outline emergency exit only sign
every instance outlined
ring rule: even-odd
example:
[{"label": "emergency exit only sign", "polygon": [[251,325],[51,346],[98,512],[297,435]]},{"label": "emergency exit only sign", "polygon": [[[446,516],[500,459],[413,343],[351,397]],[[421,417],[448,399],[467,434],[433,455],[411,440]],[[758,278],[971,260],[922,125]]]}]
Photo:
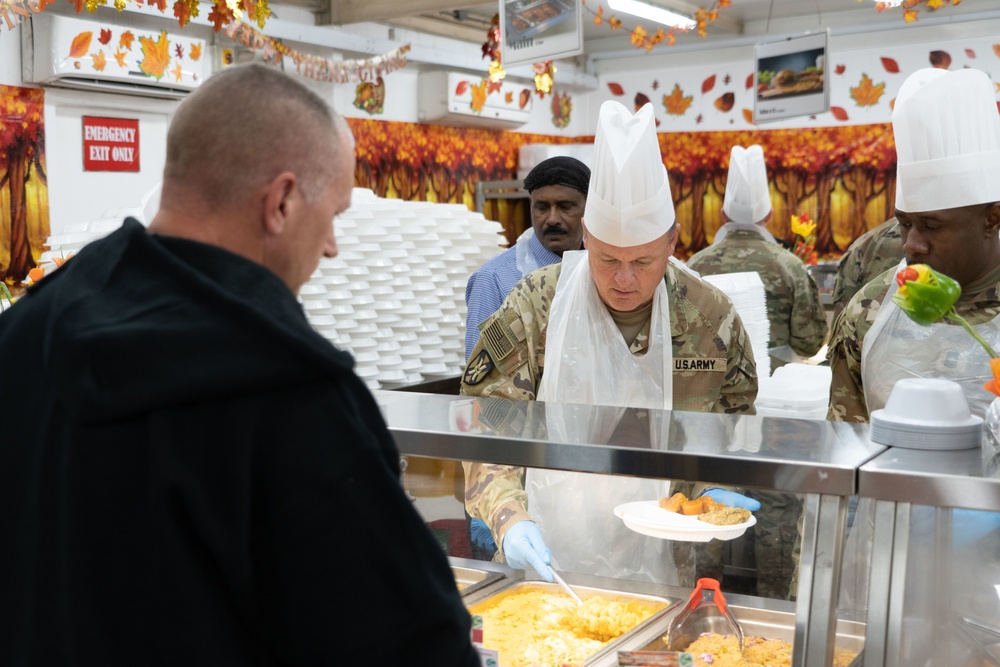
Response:
[{"label": "emergency exit only sign", "polygon": [[139,119],[129,119],[83,116],[83,137],[84,171],[95,171],[139,172]]}]

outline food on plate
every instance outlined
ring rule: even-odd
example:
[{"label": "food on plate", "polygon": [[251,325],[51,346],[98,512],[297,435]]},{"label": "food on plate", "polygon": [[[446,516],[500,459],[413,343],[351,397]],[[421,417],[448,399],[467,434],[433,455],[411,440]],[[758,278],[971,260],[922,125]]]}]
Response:
[{"label": "food on plate", "polygon": [[752,513],[748,510],[734,507],[719,506],[714,509],[701,514],[697,518],[701,521],[715,525],[733,525],[742,523],[748,520]]},{"label": "food on plate", "polygon": [[[731,635],[723,635],[715,633],[702,633],[699,638],[687,647],[686,651],[694,656],[694,666],[699,667],[759,667],[765,665],[769,667],[791,667],[792,644],[779,639],[767,639],[755,636],[746,636],[744,642],[745,650],[741,655],[736,637]],[[845,648],[835,647],[833,667],[847,667],[857,654]]]},{"label": "food on plate", "polygon": [[600,595],[589,597],[580,606],[565,593],[532,590],[500,597],[496,601],[487,600],[472,607],[469,611],[483,616],[483,646],[499,651],[499,663],[505,667],[526,667],[541,665],[581,664],[605,645],[633,628],[664,606],[653,602],[609,599]]},{"label": "food on plate", "polygon": [[682,493],[678,492],[669,497],[660,498],[659,506],[669,512],[678,513],[688,516],[700,515],[713,510],[725,507],[709,496],[705,495],[693,499],[689,499]]},{"label": "food on plate", "polygon": [[659,504],[660,507],[670,512],[679,512],[683,503],[688,500],[686,496],[683,493],[679,492],[671,496],[660,499]]},{"label": "food on plate", "polygon": [[796,83],[798,79],[798,75],[795,71],[784,69],[775,74],[771,81],[772,87],[785,87],[790,86]]}]

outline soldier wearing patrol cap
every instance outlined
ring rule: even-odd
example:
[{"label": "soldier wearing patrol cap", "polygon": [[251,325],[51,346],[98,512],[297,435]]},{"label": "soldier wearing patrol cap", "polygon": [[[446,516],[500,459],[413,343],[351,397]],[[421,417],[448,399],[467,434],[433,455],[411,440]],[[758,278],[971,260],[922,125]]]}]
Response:
[{"label": "soldier wearing patrol cap", "polygon": [[[462,380],[462,394],[554,402],[751,414],[758,387],[750,341],[728,297],[669,260],[678,236],[669,184],[656,139],[652,105],[647,105],[634,115],[614,100],[602,105],[595,141],[595,159],[584,217],[585,250],[564,253],[562,262],[534,271],[519,282],[498,311],[483,324]],[[559,521],[551,503],[567,508],[549,482],[531,483],[538,470],[465,462],[467,511],[487,522],[508,563],[522,569],[529,565],[551,582],[550,555],[538,523],[542,524],[562,569],[608,576],[640,575],[653,580],[677,581],[661,542],[631,533],[611,512],[615,504],[636,498],[656,498],[664,482],[567,473],[561,488],[585,489],[579,505],[568,510],[574,519]],[[732,492],[715,489],[708,492],[727,503],[757,508],[759,504]],[[588,535],[587,554],[575,549],[582,531]],[[527,509],[529,492],[534,519]]]}]

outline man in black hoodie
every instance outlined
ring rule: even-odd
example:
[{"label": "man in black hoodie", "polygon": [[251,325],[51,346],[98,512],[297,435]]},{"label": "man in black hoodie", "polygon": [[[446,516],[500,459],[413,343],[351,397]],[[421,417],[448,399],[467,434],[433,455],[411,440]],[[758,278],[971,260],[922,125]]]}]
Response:
[{"label": "man in black hoodie", "polygon": [[336,256],[332,218],[349,206],[354,172],[353,141],[348,127],[318,96],[280,71],[252,64],[225,70],[205,82],[180,105],[170,127],[160,209],[147,231],[134,219],[105,239],[92,243],[0,317],[0,367],[9,402],[0,447],[0,665],[379,665],[402,664],[473,667],[480,664],[469,638],[470,624],[444,554],[399,486],[398,454],[372,396],[352,371],[353,359],[312,330],[294,296],[324,256]]}]

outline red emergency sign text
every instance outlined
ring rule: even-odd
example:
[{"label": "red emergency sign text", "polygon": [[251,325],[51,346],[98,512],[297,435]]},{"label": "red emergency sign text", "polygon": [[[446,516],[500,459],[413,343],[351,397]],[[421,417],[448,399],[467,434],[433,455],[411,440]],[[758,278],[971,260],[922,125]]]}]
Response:
[{"label": "red emergency sign text", "polygon": [[122,171],[139,172],[139,119],[129,119],[83,116],[83,146],[85,171]]}]

